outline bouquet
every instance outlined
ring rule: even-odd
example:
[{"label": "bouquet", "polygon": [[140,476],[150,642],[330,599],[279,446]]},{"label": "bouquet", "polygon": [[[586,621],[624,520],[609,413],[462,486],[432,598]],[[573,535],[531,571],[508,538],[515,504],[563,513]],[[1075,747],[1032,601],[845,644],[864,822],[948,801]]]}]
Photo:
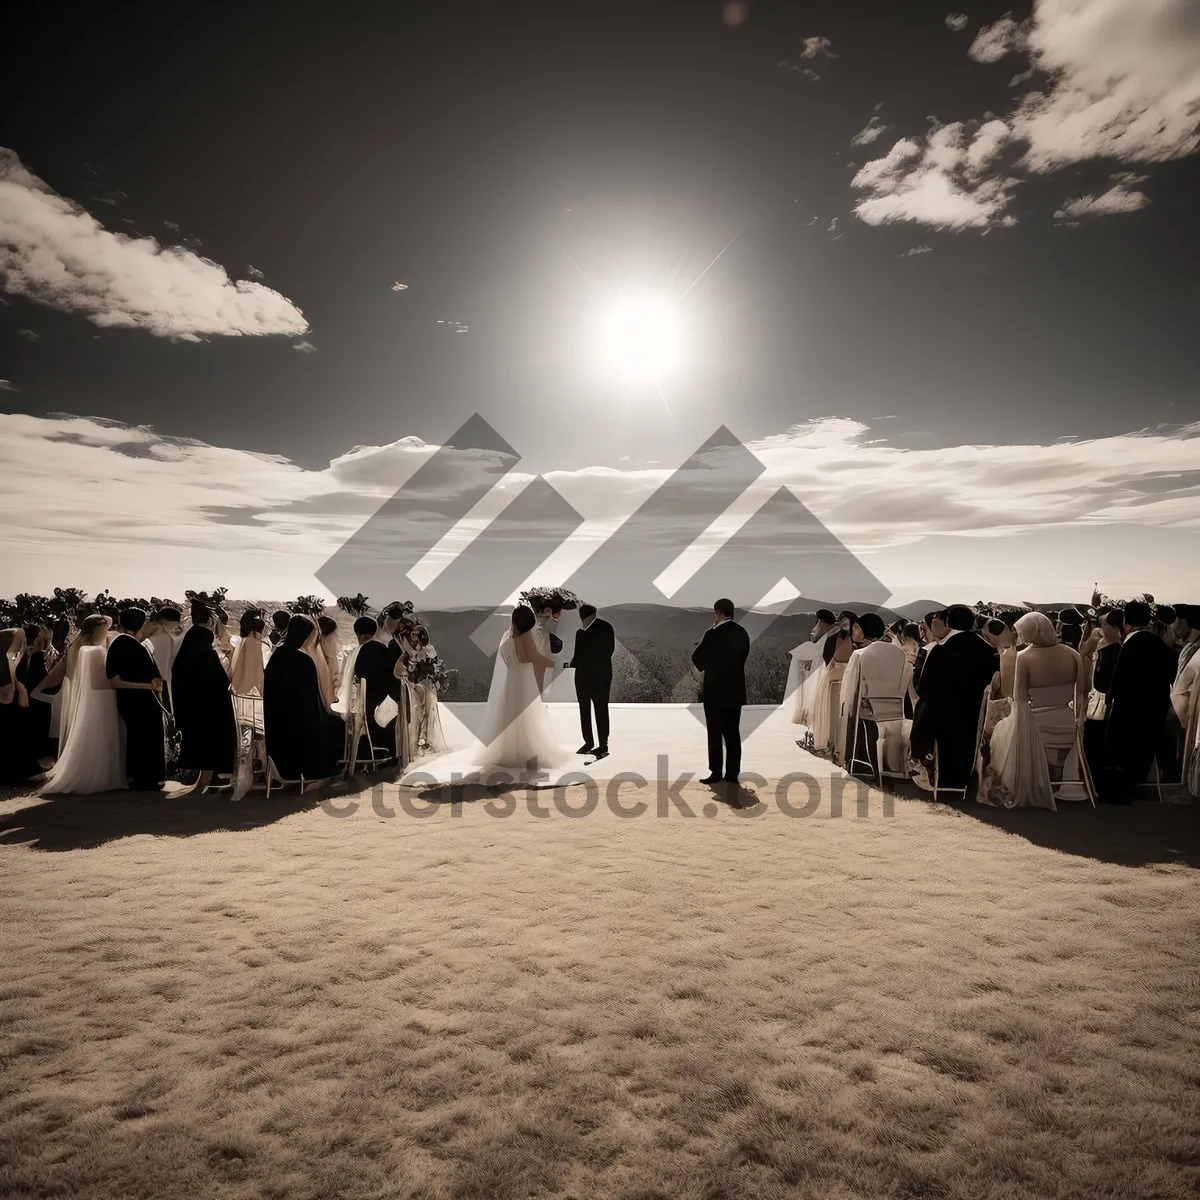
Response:
[{"label": "bouquet", "polygon": [[431,687],[440,694],[451,682],[457,672],[447,668],[439,656],[411,656],[406,662],[406,670],[409,681],[414,684],[424,684]]}]

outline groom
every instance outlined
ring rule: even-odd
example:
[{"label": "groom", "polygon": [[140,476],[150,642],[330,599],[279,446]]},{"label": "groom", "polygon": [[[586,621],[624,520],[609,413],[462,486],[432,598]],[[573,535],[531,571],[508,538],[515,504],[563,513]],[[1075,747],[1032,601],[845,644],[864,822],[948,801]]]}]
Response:
[{"label": "groom", "polygon": [[576,634],[574,652],[571,664],[575,671],[575,686],[580,712],[581,729],[584,741],[577,753],[588,754],[593,752],[592,710],[594,706],[599,744],[595,751],[597,760],[609,755],[608,742],[610,728],[608,704],[612,680],[612,658],[615,648],[615,636],[611,624],[597,616],[596,607],[590,604],[582,604],[579,609],[581,627]]},{"label": "groom", "polygon": [[146,612],[140,608],[128,607],[119,612],[117,621],[120,631],[108,647],[106,655],[106,674],[115,689],[118,712],[126,730],[126,776],[133,791],[155,790],[161,787],[166,775],[163,712],[157,699],[163,683],[157,665],[144,643],[148,629]]}]

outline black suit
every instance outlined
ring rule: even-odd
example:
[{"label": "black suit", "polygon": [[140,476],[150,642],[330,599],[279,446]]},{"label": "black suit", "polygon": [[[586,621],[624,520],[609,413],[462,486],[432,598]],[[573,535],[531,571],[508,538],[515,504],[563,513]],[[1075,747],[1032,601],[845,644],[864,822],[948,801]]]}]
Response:
[{"label": "black suit", "polygon": [[1108,801],[1123,801],[1135,786],[1145,781],[1156,754],[1164,740],[1167,714],[1170,708],[1170,692],[1177,664],[1174,652],[1149,629],[1131,632],[1122,644],[1106,689],[1103,765],[1100,787],[1102,798]]},{"label": "black suit", "polygon": [[594,706],[599,749],[607,749],[610,728],[609,711],[609,697],[612,680],[612,658],[615,647],[615,636],[611,624],[597,616],[586,629],[580,628],[576,634],[572,663],[575,673],[575,689],[579,704],[581,728],[585,746],[593,746],[592,711]]},{"label": "black suit", "polygon": [[389,695],[394,696],[401,681],[396,680],[394,674],[395,663],[399,658],[399,648],[395,642],[385,645],[374,639],[360,646],[355,660],[354,673],[365,688],[366,723],[370,744],[392,756],[396,751],[396,727],[394,721],[385,727],[378,725],[375,719],[375,710]]},{"label": "black suit", "polygon": [[967,786],[974,764],[975,743],[984,690],[993,679],[999,664],[997,651],[976,632],[960,631],[944,642],[928,649],[917,689],[918,695],[910,737],[912,753],[925,764],[932,780],[934,750],[936,745],[939,787],[962,788]]},{"label": "black suit", "polygon": [[[732,620],[726,620],[708,630],[692,655],[692,662],[703,674],[702,698],[708,735],[709,769],[713,776],[736,780],[740,772],[741,758],[740,716],[746,697],[744,666],[750,652],[750,639],[744,628]],[[726,767],[722,771],[723,749]]]},{"label": "black suit", "polygon": [[[139,689],[116,689],[117,709],[126,729],[126,774],[135,790],[152,789],[160,786],[166,776],[163,716],[158,700],[152,691]],[[106,674],[110,679],[116,677],[127,683],[148,683],[161,676],[157,666],[146,646],[129,634],[121,634],[113,640],[106,653]]]}]

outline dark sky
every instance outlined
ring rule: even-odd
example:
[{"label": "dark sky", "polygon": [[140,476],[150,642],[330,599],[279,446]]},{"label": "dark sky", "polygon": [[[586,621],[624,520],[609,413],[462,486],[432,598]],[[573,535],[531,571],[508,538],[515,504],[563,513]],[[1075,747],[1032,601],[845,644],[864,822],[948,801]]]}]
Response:
[{"label": "dark sky", "polygon": [[[169,240],[185,235],[239,279],[250,263],[306,313],[316,353],[298,353],[287,338],[214,338],[201,344],[172,343],[141,331],[107,330],[15,297],[0,309],[0,374],[19,389],[2,395],[6,409],[104,416],[318,465],[351,447],[414,434],[436,442],[478,410],[538,469],[682,459],[723,422],[744,439],[780,431],[795,421],[834,414],[870,421],[896,445],[1042,441],[1200,419],[1195,319],[1200,290],[1194,228],[1200,169],[1195,157],[1151,169],[1148,209],[1066,229],[1051,218],[1060,200],[1103,187],[1113,163],[1067,169],[1021,186],[1015,228],[951,234],[905,224],[872,229],[853,218],[852,168],[929,125],[1012,108],[1011,63],[984,67],[964,55],[971,35],[946,29],[946,12],[965,7],[973,30],[1014,6],[1003,3],[754,3],[742,27],[725,26],[720,1],[433,3],[10,5],[5,70],[0,76],[0,139],[35,173],[111,227]],[[600,295],[640,283],[682,292],[740,229],[740,237],[686,297],[694,362],[662,399],[598,384],[583,364],[582,336]],[[891,132],[869,148],[849,146],[879,102]],[[827,36],[836,56],[794,70],[805,36]]]}]

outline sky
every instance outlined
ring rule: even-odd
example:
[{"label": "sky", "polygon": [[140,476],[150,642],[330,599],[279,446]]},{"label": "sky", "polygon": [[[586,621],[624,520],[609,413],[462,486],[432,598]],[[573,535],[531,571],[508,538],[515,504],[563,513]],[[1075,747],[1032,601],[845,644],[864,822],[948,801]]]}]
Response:
[{"label": "sky", "polygon": [[[1196,207],[1200,192],[1200,7],[1190,0],[1042,0],[1027,4],[578,2],[232,6],[223,19],[185,5],[13,6],[22,48],[0,78],[0,468],[7,528],[0,594],[62,586],[161,594],[217,585],[264,599],[320,589],[316,571],[434,450],[476,412],[519,454],[519,466],[490,499],[495,512],[541,473],[583,520],[542,574],[579,559],[721,426],[764,461],[763,487],[787,486],[884,583],[894,599],[1087,598],[1092,589],[1200,598],[1200,512]],[[600,372],[591,352],[598,321],[619,297],[645,292],[671,300],[685,329],[681,366],[666,379],[631,384]],[[751,491],[724,523],[734,529],[769,492]]]}]

